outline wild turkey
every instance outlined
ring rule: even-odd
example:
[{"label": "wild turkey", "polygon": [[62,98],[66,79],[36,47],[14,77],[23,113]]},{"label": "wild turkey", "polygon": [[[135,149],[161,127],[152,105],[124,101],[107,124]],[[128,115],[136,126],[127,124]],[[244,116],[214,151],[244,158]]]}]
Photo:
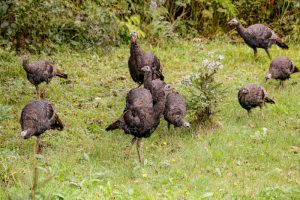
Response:
[{"label": "wild turkey", "polygon": [[179,93],[175,92],[168,94],[166,101],[164,113],[164,118],[168,123],[168,130],[170,130],[170,125],[173,124],[175,128],[176,127],[184,126],[185,127],[190,128],[190,123],[184,120],[183,119],[186,114],[186,106],[185,102],[183,98]]},{"label": "wild turkey", "polygon": [[270,52],[269,54],[268,48],[269,48],[274,44],[275,44],[284,49],[288,49],[289,47],[282,40],[282,39],[277,36],[273,30],[266,26],[261,24],[256,24],[252,25],[247,28],[244,28],[240,22],[239,22],[235,19],[231,19],[229,22],[230,25],[235,25],[236,29],[245,42],[249,47],[253,49],[254,53],[255,61],[257,57],[257,48],[263,48],[266,52],[267,53],[269,58],[271,59]]},{"label": "wild turkey", "polygon": [[27,78],[34,86],[35,84],[36,92],[40,98],[40,94],[38,86],[40,83],[45,82],[48,84],[54,76],[58,76],[58,77],[67,79],[67,74],[62,73],[59,69],[55,67],[51,61],[44,60],[32,61],[30,64],[28,56],[24,55],[21,57],[22,61],[23,67],[26,72],[27,76]]},{"label": "wild turkey", "polygon": [[27,139],[33,136],[37,136],[36,149],[36,153],[39,154],[41,153],[41,149],[42,145],[40,139],[40,135],[46,131],[46,130],[53,129],[63,130],[64,126],[58,115],[56,114],[55,109],[53,104],[51,104],[44,100],[31,100],[23,109],[21,115],[20,122],[22,130],[20,134],[20,138]]},{"label": "wild turkey", "polygon": [[295,66],[293,64],[291,60],[287,57],[283,56],[280,56],[272,60],[270,65],[269,72],[266,76],[266,81],[272,78],[277,79],[281,80],[280,81],[279,87],[282,87],[283,85],[283,81],[290,78],[290,75],[293,73],[299,72],[299,69]]},{"label": "wild turkey", "polygon": [[142,163],[141,144],[142,138],[146,138],[150,136],[155,130],[159,124],[164,109],[165,103],[165,91],[169,90],[169,85],[166,85],[163,89],[159,91],[159,95],[158,102],[153,106],[153,100],[150,91],[144,88],[137,88],[130,90],[126,98],[126,107],[122,116],[118,120],[107,127],[105,131],[111,131],[117,129],[123,129],[126,134],[130,134],[135,137],[132,139],[128,155],[128,158],[131,154],[133,145],[137,142],[138,155],[140,163]]},{"label": "wild turkey", "polygon": [[[157,79],[153,80],[153,74],[151,69],[150,66],[145,66],[141,68],[141,72],[142,70],[144,73],[144,88],[148,89],[150,92],[152,96],[153,100],[153,104],[155,105],[159,98],[160,92],[163,88],[166,85],[164,81]],[[165,95],[167,96],[168,94],[166,93]],[[171,84],[170,87],[172,87]]]},{"label": "wild turkey", "polygon": [[[170,124],[174,124],[175,127],[183,126],[188,127],[190,127],[190,124],[182,119],[185,116],[186,112],[186,108],[184,100],[180,94],[178,93],[172,93],[173,88],[170,84],[169,90],[165,92],[166,100],[166,102],[164,114],[165,119],[168,123],[168,129],[170,128]],[[144,87],[150,91],[152,95],[153,99],[153,104],[155,105],[158,100],[159,94],[160,89],[165,86],[165,82],[162,81],[157,79],[156,80],[152,80],[152,72],[150,67],[145,65],[142,69],[143,72],[144,70]]]},{"label": "wild turkey", "polygon": [[140,69],[145,66],[150,66],[151,69],[153,73],[152,76],[152,80],[159,78],[159,79],[164,80],[164,76],[162,75],[162,71],[159,59],[154,55],[150,52],[144,52],[140,47],[137,42],[137,38],[135,30],[131,32],[131,37],[130,56],[128,61],[128,65],[130,73],[131,76],[134,81],[140,84],[142,84],[144,79],[143,76],[144,72]]},{"label": "wild turkey", "polygon": [[267,97],[267,93],[265,89],[261,86],[254,84],[249,84],[251,85],[247,85],[241,88],[238,93],[238,99],[241,106],[248,111],[248,114],[250,114],[252,108],[254,108],[258,106],[260,107],[262,114],[263,118],[264,117],[262,108],[265,102],[268,103],[275,104],[274,100],[270,99],[272,98]]}]

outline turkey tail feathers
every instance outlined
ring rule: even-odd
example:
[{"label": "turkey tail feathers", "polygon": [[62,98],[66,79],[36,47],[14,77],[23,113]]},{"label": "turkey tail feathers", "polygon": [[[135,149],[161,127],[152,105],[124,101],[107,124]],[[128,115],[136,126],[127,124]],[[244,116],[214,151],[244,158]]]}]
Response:
[{"label": "turkey tail feathers", "polygon": [[282,41],[282,39],[278,38],[276,40],[276,44],[283,49],[288,49],[289,48],[287,44]]},{"label": "turkey tail feathers", "polygon": [[268,97],[265,97],[265,102],[273,104],[275,104],[275,101]]},{"label": "turkey tail feathers", "polygon": [[56,121],[55,126],[58,130],[63,130],[64,126],[64,125],[61,120],[57,114],[55,114]]},{"label": "turkey tail feathers", "polygon": [[53,68],[53,72],[55,76],[59,76],[58,77],[67,79],[68,77],[68,75],[64,73],[61,72],[58,68],[54,67]]},{"label": "turkey tail feathers", "polygon": [[104,130],[109,131],[115,130],[121,128],[120,125],[121,125],[121,121],[117,120],[117,121],[111,124]]},{"label": "turkey tail feathers", "polygon": [[63,78],[67,79],[68,77],[68,75],[60,72],[57,72],[56,75],[57,76],[61,78]]}]

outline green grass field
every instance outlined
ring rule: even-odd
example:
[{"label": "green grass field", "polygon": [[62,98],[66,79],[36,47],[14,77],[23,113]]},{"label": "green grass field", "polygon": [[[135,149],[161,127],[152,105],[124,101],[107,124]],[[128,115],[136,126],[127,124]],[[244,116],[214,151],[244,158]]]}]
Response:
[{"label": "green grass field", "polygon": [[[131,159],[125,160],[124,156],[132,137],[119,130],[112,132],[105,132],[105,127],[120,116],[125,106],[125,98],[128,91],[138,85],[131,80],[128,70],[129,45],[121,46],[104,55],[96,51],[88,51],[76,52],[62,47],[53,55],[29,55],[32,60],[41,59],[51,59],[65,72],[69,75],[69,82],[55,77],[48,86],[42,85],[46,90],[46,98],[55,105],[66,128],[61,132],[54,130],[48,131],[42,136],[45,146],[44,157],[38,161],[39,181],[36,199],[207,199],[300,199],[300,152],[294,153],[291,149],[300,145],[300,74],[295,74],[286,83],[282,90],[277,89],[278,82],[274,80],[266,83],[265,78],[270,61],[263,50],[258,50],[258,61],[254,63],[252,50],[244,44],[232,44],[222,41],[205,42],[203,51],[191,42],[180,42],[153,47],[141,44],[144,49],[153,51],[161,60],[166,81],[175,85],[180,93],[183,87],[179,82],[180,78],[191,74],[201,67],[202,60],[212,51],[217,55],[224,55],[223,66],[217,73],[217,81],[223,83],[223,87],[226,91],[225,98],[219,102],[219,112],[213,117],[218,127],[187,130],[183,128],[168,132],[166,122],[162,119],[160,125],[151,137],[143,140],[143,148],[144,166],[139,165],[136,148]],[[19,119],[22,108],[35,96],[34,86],[30,84],[22,67],[19,55],[0,49],[0,193],[0,199],[30,199],[33,169],[35,159],[33,154],[35,139],[23,140],[19,138],[20,127]],[[264,120],[258,108],[253,110],[252,116],[248,116],[246,111],[240,107],[237,98],[238,88],[249,83],[256,83],[264,86],[270,97],[276,101],[275,105],[265,105],[265,116]],[[299,45],[291,45],[289,50],[284,51],[274,46],[269,50],[273,58],[282,55],[289,56],[296,65],[300,66]]]}]

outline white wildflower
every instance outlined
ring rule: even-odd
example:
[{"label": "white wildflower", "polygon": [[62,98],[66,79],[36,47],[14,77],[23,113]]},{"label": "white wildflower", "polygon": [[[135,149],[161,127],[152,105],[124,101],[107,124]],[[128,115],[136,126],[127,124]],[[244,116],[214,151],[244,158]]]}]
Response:
[{"label": "white wildflower", "polygon": [[209,53],[208,51],[208,56],[213,57],[215,53],[214,51],[210,51]]},{"label": "white wildflower", "polygon": [[211,62],[209,62],[207,66],[209,69],[214,69],[215,67],[215,62],[213,61]]},{"label": "white wildflower", "polygon": [[220,61],[224,59],[224,56],[223,55],[219,55],[218,58],[219,62]]},{"label": "white wildflower", "polygon": [[268,129],[265,127],[262,128],[263,132],[267,132]]},{"label": "white wildflower", "polygon": [[160,0],[159,4],[160,2],[160,5],[163,5],[164,4],[166,0]]},{"label": "white wildflower", "polygon": [[267,133],[267,130],[269,130],[265,127],[263,127],[262,131],[263,130],[262,134],[264,137]]},{"label": "white wildflower", "polygon": [[209,60],[208,59],[204,59],[202,62],[203,65],[206,66],[209,64]]},{"label": "white wildflower", "polygon": [[188,77],[183,77],[179,79],[179,82],[184,85],[188,86],[192,85],[191,79]]},{"label": "white wildflower", "polygon": [[154,0],[152,0],[150,4],[150,8],[151,10],[155,10],[157,7],[158,6],[156,1]]},{"label": "white wildflower", "polygon": [[197,37],[196,37],[192,39],[194,40],[192,41],[197,42],[201,42],[201,38]]},{"label": "white wildflower", "polygon": [[216,61],[215,64],[216,66],[220,66],[222,63],[218,61]]}]

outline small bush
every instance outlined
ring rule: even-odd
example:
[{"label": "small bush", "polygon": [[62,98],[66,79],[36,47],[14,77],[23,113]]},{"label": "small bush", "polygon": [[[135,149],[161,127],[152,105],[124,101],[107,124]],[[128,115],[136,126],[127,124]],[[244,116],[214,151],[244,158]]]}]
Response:
[{"label": "small bush", "polygon": [[187,107],[189,111],[189,115],[193,118],[195,125],[204,125],[208,122],[212,122],[212,116],[217,112],[217,108],[219,104],[222,100],[224,95],[224,91],[225,90],[221,89],[222,83],[217,83],[215,79],[215,75],[219,69],[223,67],[221,61],[224,57],[220,55],[215,59],[214,52],[210,52],[208,57],[212,59],[204,59],[201,67],[199,67],[197,72],[193,74],[185,81],[187,86],[186,88],[187,92],[186,91],[187,97]]},{"label": "small bush", "polygon": [[97,46],[104,47],[111,45],[115,45],[119,44],[117,20],[117,15],[112,13],[111,5],[103,4],[103,1],[84,1],[84,3],[78,3],[70,0],[64,1],[61,0],[57,1],[39,1],[27,0],[21,1],[15,0],[5,1],[0,3],[0,13],[1,31],[0,36],[2,46],[15,47],[17,50],[21,48],[27,48],[34,51],[48,51],[52,49],[54,45],[67,44],[76,49],[88,48]]},{"label": "small bush", "polygon": [[[133,27],[144,33],[149,41],[153,43],[157,43],[168,40],[172,40],[177,37],[192,38],[200,34],[204,36],[209,37],[225,33],[230,29],[227,23],[229,19],[235,17],[247,25],[255,23],[263,23],[268,25],[273,29],[281,36],[285,36],[294,41],[299,41],[299,26],[300,4],[298,0],[259,1],[239,0],[215,0],[205,1],[177,0],[173,1],[157,0],[132,1],[126,0],[88,0],[84,1],[80,0],[46,0],[42,1],[32,0],[8,0],[4,1],[0,1],[0,45],[5,47],[17,49],[27,49],[38,52],[42,51],[47,52],[55,49],[56,45],[66,44],[75,49],[79,49],[97,47],[105,48],[105,51],[112,46],[116,46],[123,42],[128,43],[129,32],[126,32],[127,28]],[[136,24],[136,15],[140,20],[141,24]]]}]

